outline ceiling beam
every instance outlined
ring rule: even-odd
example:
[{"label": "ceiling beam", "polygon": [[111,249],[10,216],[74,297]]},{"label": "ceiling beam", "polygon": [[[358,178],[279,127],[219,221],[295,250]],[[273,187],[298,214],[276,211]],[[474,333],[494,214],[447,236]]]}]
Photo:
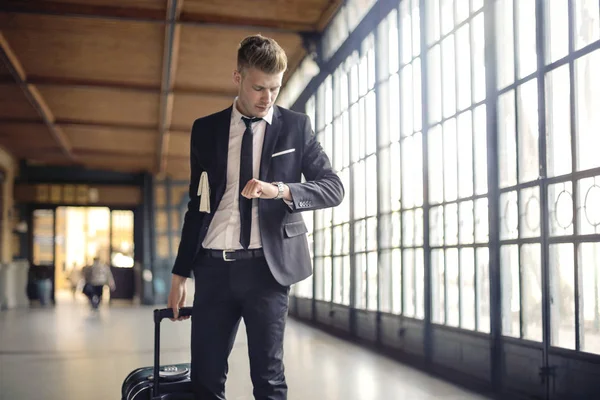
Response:
[{"label": "ceiling beam", "polygon": [[271,31],[275,31],[297,33],[315,31],[315,24],[294,22],[277,19],[267,19],[251,18],[240,16],[233,16],[202,13],[192,13],[186,12],[181,15],[180,22],[184,24],[195,24],[234,27],[244,29],[252,28],[254,29],[258,28],[262,29],[266,28]]},{"label": "ceiling beam", "polygon": [[[86,5],[82,3],[74,4],[48,1],[3,0],[0,5],[0,11],[22,14],[65,16],[109,20],[165,24],[164,11],[158,9],[149,9],[126,7],[119,7],[100,5]],[[210,14],[188,13],[182,13],[182,5],[177,9],[179,17],[176,21],[177,24],[195,26],[214,26],[232,29],[260,29],[264,31],[295,33],[315,30],[315,26],[310,24],[276,20],[244,18]]]},{"label": "ceiling beam", "polygon": [[60,147],[64,155],[71,161],[78,162],[72,151],[72,146],[64,132],[56,125],[54,116],[41,94],[35,85],[27,83],[27,76],[20,62],[11,48],[4,35],[0,31],[0,58],[4,63],[15,81],[21,88],[29,102],[42,118],[50,131],[51,135]]},{"label": "ceiling beam", "polygon": [[164,173],[166,169],[169,139],[169,131],[171,124],[173,112],[174,95],[172,91],[178,63],[178,58],[181,28],[176,22],[179,18],[181,14],[183,0],[169,0],[167,8],[163,59],[163,64],[161,86],[159,118],[159,128],[156,172],[160,175]]},{"label": "ceiling beam", "polygon": [[[141,134],[156,134],[157,130],[156,124],[117,123],[92,121],[69,119],[55,119],[55,125],[60,127],[79,126],[93,128],[99,128],[121,130],[139,130]],[[41,122],[37,120],[24,118],[12,118],[2,117],[0,120],[0,128],[3,123],[18,124],[41,124]],[[170,132],[190,134],[193,120],[189,125],[175,125],[170,127]]]},{"label": "ceiling beam", "polygon": [[[65,77],[45,77],[29,75],[25,83],[38,86],[62,86],[76,88],[102,88],[110,90],[122,90],[139,91],[153,93],[161,93],[161,88],[154,85],[148,85],[115,81],[97,80],[84,79]],[[171,89],[174,95],[191,95],[234,98],[238,93],[234,89],[230,90],[206,87],[207,88],[198,87],[174,88],[171,84]],[[0,83],[14,83],[14,79],[8,77],[0,77]]]}]

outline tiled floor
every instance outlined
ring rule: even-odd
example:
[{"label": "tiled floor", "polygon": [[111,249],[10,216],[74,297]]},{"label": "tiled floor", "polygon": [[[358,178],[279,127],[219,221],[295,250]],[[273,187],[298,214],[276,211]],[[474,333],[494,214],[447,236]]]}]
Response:
[{"label": "tiled floor", "polygon": [[[121,382],[131,369],[152,363],[153,331],[151,307],[105,307],[97,314],[90,312],[82,301],[76,302],[62,296],[55,308],[0,311],[0,400],[38,399],[42,400],[119,399]],[[289,320],[285,346],[286,375],[288,380],[290,400],[322,399],[327,400],[415,400],[424,399],[483,400],[484,398],[326,334],[293,320]],[[241,326],[231,358],[227,394],[229,400],[252,400],[245,332]],[[174,323],[165,321],[162,331],[162,362],[167,363],[184,362],[188,360],[189,322]]]}]

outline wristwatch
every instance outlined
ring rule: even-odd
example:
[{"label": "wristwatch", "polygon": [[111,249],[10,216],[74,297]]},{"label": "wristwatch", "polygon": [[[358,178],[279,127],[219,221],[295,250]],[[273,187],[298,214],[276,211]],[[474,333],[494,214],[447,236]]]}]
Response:
[{"label": "wristwatch", "polygon": [[278,192],[277,196],[272,199],[277,200],[278,200],[283,198],[284,192],[284,186],[283,182],[272,182],[272,184],[278,187]]}]

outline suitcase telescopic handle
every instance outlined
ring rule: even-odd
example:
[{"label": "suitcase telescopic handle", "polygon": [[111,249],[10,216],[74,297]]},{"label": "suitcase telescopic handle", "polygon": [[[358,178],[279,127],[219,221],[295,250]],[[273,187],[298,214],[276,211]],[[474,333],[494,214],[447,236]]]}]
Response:
[{"label": "suitcase telescopic handle", "polygon": [[[173,318],[173,310],[170,308],[165,308],[163,309],[158,309],[154,310],[154,319],[155,323],[160,323],[163,319],[168,318]],[[179,316],[191,316],[192,314],[192,307],[183,307],[179,309]]]},{"label": "suitcase telescopic handle", "polygon": [[[153,377],[154,375],[153,384],[153,394],[152,398],[159,398],[159,386],[160,348],[160,324],[163,319],[168,318],[174,318],[173,311],[171,308],[165,308],[163,309],[155,309],[153,314],[154,318],[155,333],[154,338],[154,356]],[[192,316],[192,307],[183,307],[179,309],[179,316]]]}]

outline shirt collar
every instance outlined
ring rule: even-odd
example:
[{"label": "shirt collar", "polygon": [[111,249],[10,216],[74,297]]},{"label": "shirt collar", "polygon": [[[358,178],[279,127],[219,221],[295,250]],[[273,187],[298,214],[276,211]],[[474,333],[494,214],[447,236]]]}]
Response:
[{"label": "shirt collar", "polygon": [[[233,107],[232,111],[231,122],[235,124],[240,123],[242,122],[241,118],[245,116],[239,112],[236,106],[237,101],[238,97],[236,97],[233,103]],[[273,107],[275,106],[271,106],[267,114],[263,119],[270,125],[272,124],[273,112]]]}]

